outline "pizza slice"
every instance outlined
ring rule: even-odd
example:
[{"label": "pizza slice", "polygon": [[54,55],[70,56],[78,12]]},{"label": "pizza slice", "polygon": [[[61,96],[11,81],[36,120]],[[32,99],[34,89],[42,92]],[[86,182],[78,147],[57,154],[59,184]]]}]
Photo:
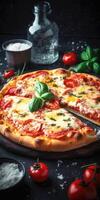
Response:
[{"label": "pizza slice", "polygon": [[66,87],[65,91],[62,92],[61,99],[62,104],[63,104],[69,109],[73,112],[81,116],[98,125],[100,125],[100,79],[90,75],[86,74],[77,73],[72,75],[66,79],[64,79],[64,83],[66,86]]},{"label": "pizza slice", "polygon": [[82,121],[75,117],[71,114],[65,109],[60,107],[59,100],[56,98],[45,103],[43,107],[38,110],[34,112],[30,112],[29,105],[31,100],[32,99],[23,97],[7,95],[5,95],[1,98],[0,105],[0,114],[1,119],[0,122],[0,133],[9,139],[15,142],[30,148],[37,150],[51,152],[62,152],[67,151],[81,147],[89,144],[98,140],[97,139],[96,133],[93,129],[82,122]]},{"label": "pizza slice", "polygon": [[13,95],[23,97],[31,98],[35,96],[34,87],[37,81],[47,84],[50,89],[55,95],[59,97],[60,93],[62,94],[62,91],[65,91],[66,87],[64,83],[64,79],[70,76],[71,73],[72,75],[72,72],[66,70],[61,68],[57,68],[59,69],[47,70],[41,70],[28,73],[24,74],[14,78],[14,79],[4,86],[4,87],[1,92],[2,94],[11,95],[11,96]]}]

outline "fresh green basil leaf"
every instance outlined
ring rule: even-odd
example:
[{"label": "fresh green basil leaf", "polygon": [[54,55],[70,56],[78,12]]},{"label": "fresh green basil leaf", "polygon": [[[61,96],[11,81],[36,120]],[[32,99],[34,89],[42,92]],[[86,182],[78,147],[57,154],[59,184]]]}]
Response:
[{"label": "fresh green basil leaf", "polygon": [[75,71],[78,72],[84,72],[82,73],[86,72],[87,69],[86,62],[82,62],[77,65],[79,66],[77,66]]},{"label": "fresh green basil leaf", "polygon": [[86,51],[83,51],[80,56],[81,56],[81,59],[85,61],[87,61],[89,58],[88,53],[87,55]]},{"label": "fresh green basil leaf", "polygon": [[43,100],[40,98],[37,97],[33,98],[31,102],[29,104],[29,111],[32,112],[39,110],[43,105]]},{"label": "fresh green basil leaf", "polygon": [[89,46],[86,47],[86,52],[88,56],[88,59],[91,59],[93,55],[93,49]]},{"label": "fresh green basil leaf", "polygon": [[98,62],[94,62],[93,65],[93,71],[94,73],[99,75],[100,73],[100,64]]},{"label": "fresh green basil leaf", "polygon": [[86,70],[87,73],[91,73],[93,71],[92,67],[93,69],[93,63],[91,61],[87,61],[86,64],[87,67]]},{"label": "fresh green basil leaf", "polygon": [[42,93],[41,98],[43,98],[45,100],[49,100],[54,98],[54,94],[50,92],[47,92],[43,94]]},{"label": "fresh green basil leaf", "polygon": [[86,65],[87,67],[90,66],[90,61],[86,61]]},{"label": "fresh green basil leaf", "polygon": [[97,57],[93,57],[90,61],[90,62],[94,62],[98,60],[98,58]]},{"label": "fresh green basil leaf", "polygon": [[42,82],[37,82],[35,85],[35,90],[39,95],[43,95],[41,94],[48,92],[49,90],[48,86],[44,83]]}]

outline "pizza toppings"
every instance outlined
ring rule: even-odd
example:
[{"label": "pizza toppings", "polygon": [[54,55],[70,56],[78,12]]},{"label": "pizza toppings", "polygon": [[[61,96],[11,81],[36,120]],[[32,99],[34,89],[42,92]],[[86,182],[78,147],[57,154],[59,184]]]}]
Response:
[{"label": "pizza toppings", "polygon": [[23,80],[27,78],[35,78],[39,76],[44,76],[48,75],[48,72],[44,70],[45,71],[39,70],[41,71],[36,71],[34,74],[32,73],[27,74],[23,75],[21,79]]},{"label": "pizza toppings", "polygon": [[43,105],[44,103],[42,99],[40,98],[37,97],[33,98],[29,104],[29,111],[32,112],[39,110]]},{"label": "pizza toppings", "polygon": [[44,107],[48,109],[50,109],[54,110],[60,108],[60,100],[58,98],[55,98],[51,99],[51,100],[46,102]]},{"label": "pizza toppings", "polygon": [[6,91],[5,95],[16,95],[16,87],[11,87]]},{"label": "pizza toppings", "polygon": [[19,129],[22,133],[20,134],[25,135],[33,136],[35,139],[35,137],[43,135],[42,126],[42,124],[40,122],[36,121],[31,120],[33,121],[31,121],[26,124],[26,121],[24,124],[24,121],[22,125]]},{"label": "pizza toppings", "polygon": [[80,134],[80,128],[81,130],[82,126],[86,126],[82,123],[79,122],[81,121],[77,119],[65,110],[63,109],[56,109],[58,110],[54,110],[50,111],[51,110],[45,111],[44,115],[44,119],[45,121],[43,125],[43,128],[45,135],[49,137],[58,139],[59,138],[63,138],[68,136],[69,138],[70,132],[74,135],[77,133],[78,134]]},{"label": "pizza toppings", "polygon": [[33,112],[38,110],[43,107],[43,106],[45,102],[46,101],[50,100],[54,98],[54,94],[51,92],[50,92],[48,87],[45,83],[39,82],[37,82],[35,86],[36,96],[37,94],[37,96],[33,98],[29,105],[29,108],[30,112]]},{"label": "pizza toppings", "polygon": [[[9,83],[7,85],[1,93],[0,108],[1,114],[3,114],[3,126],[7,126],[7,128],[9,123],[10,132],[5,135],[27,146],[32,147],[39,150],[48,151],[64,151],[75,148],[79,146],[87,144],[96,141],[96,134],[92,129],[75,117],[65,109],[66,105],[79,113],[81,113],[86,116],[95,120],[100,119],[99,104],[99,92],[93,81],[91,84],[92,79],[90,75],[88,80],[88,77],[84,74],[76,74],[62,70],[57,70],[45,71],[33,72],[20,76]],[[99,80],[97,78],[97,85],[99,84]],[[2,135],[4,132],[2,130]],[[88,100],[91,99],[91,101]]]}]

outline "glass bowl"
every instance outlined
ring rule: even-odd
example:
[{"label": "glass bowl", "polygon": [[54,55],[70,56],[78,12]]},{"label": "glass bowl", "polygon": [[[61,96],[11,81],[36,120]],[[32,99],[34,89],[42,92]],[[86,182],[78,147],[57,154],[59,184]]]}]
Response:
[{"label": "glass bowl", "polygon": [[3,157],[4,158],[0,158],[0,193],[2,192],[6,192],[11,191],[18,188],[23,182],[25,174],[25,168],[23,164],[21,163],[23,162],[18,161],[15,159]]}]

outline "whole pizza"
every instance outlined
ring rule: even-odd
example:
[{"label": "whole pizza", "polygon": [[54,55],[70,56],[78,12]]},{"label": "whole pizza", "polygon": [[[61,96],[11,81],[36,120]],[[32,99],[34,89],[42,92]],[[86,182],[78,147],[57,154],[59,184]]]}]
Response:
[{"label": "whole pizza", "polygon": [[71,72],[61,68],[50,70],[41,70],[28,73],[15,77],[4,86],[0,93],[0,133],[12,141],[35,150],[51,152],[62,152],[72,150],[89,144],[94,142],[98,140],[95,130],[91,127],[84,123],[79,119],[78,115],[82,117],[87,119],[97,125],[100,125],[100,80],[96,77],[88,74]]}]

